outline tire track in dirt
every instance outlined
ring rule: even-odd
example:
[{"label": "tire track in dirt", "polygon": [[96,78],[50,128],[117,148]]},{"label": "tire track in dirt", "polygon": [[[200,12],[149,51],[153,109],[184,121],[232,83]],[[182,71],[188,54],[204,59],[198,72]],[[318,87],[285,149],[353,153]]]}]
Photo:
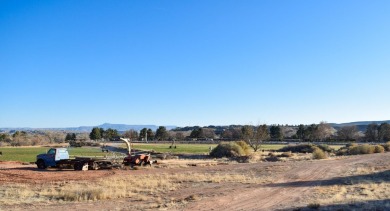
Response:
[{"label": "tire track in dirt", "polygon": [[386,156],[388,160],[390,153],[384,154],[364,155],[332,160],[313,161],[294,163],[292,169],[275,177],[275,182],[268,185],[257,185],[248,189],[223,190],[229,193],[224,195],[208,198],[187,205],[183,210],[272,210],[284,207],[288,207],[289,204],[294,204],[302,196],[311,192],[315,186],[319,186],[323,182],[329,181],[329,179],[337,178],[341,174],[345,173],[355,165],[360,164],[372,164],[379,160],[387,159],[382,156]]}]

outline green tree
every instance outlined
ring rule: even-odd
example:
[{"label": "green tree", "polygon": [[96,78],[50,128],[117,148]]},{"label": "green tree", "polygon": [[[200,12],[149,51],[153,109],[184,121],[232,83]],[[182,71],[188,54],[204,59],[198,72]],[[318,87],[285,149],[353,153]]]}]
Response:
[{"label": "green tree", "polygon": [[281,140],[283,139],[283,135],[282,128],[278,125],[272,125],[270,128],[270,134],[271,138]]},{"label": "green tree", "polygon": [[144,128],[140,130],[139,135],[139,139],[142,140],[146,137],[147,131],[149,129],[146,128]]},{"label": "green tree", "polygon": [[192,131],[190,135],[191,138],[205,138],[204,132],[203,128],[199,127],[197,128],[196,128],[193,130]]},{"label": "green tree", "polygon": [[74,133],[67,133],[66,138],[65,136],[65,141],[77,140],[76,139],[76,134]]},{"label": "green tree", "polygon": [[312,124],[310,125],[305,128],[304,135],[306,140],[314,141],[316,137],[315,132],[316,134],[317,126],[316,124]]},{"label": "green tree", "polygon": [[158,126],[160,127],[156,130],[155,138],[158,140],[166,140],[168,136],[168,131],[167,133],[166,127],[162,126]]},{"label": "green tree", "polygon": [[119,136],[119,134],[117,130],[115,129],[108,128],[104,133],[103,137],[109,140],[113,138],[115,138]]},{"label": "green tree", "polygon": [[299,139],[304,140],[305,138],[305,126],[302,124],[301,123],[298,127],[298,129],[296,133],[296,135],[298,138]]},{"label": "green tree", "polygon": [[90,139],[93,140],[98,140],[102,139],[101,128],[94,127],[89,135]]},{"label": "green tree", "polygon": [[149,128],[146,133],[147,133],[147,136],[148,140],[154,140],[155,136],[155,135],[152,129]]}]

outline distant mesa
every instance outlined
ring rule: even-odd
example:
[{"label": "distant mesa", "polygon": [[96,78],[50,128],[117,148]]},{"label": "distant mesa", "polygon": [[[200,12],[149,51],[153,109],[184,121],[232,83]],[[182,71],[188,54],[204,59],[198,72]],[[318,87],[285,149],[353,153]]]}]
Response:
[{"label": "distant mesa", "polygon": [[[136,125],[116,124],[105,123],[100,125],[94,126],[81,126],[77,127],[57,128],[25,128],[27,127],[21,128],[0,128],[0,130],[4,131],[15,130],[54,130],[63,131],[84,132],[89,132],[95,127],[97,127],[105,129],[105,130],[109,128],[118,130],[119,131],[126,131],[132,129],[138,131],[142,130],[144,128],[149,128],[153,130],[157,130],[159,126],[155,125]],[[168,125],[170,126],[164,126],[169,130],[176,128],[178,126],[174,126]]]}]

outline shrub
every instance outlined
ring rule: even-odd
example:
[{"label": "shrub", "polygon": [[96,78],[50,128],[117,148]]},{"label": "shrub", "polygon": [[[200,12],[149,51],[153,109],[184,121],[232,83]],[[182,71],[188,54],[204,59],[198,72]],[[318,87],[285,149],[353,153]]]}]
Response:
[{"label": "shrub", "polygon": [[230,143],[224,142],[223,142],[219,144],[211,151],[210,156],[219,158],[224,157],[234,157],[243,156],[245,155],[245,151],[241,148],[241,146],[234,142],[228,142]]},{"label": "shrub", "polygon": [[330,152],[329,153],[334,151],[334,149],[325,144],[319,144],[321,145],[317,145],[317,147],[326,152]]},{"label": "shrub", "polygon": [[385,148],[383,146],[379,145],[376,145],[374,146],[375,150],[374,148],[374,153],[384,153],[385,152]]},{"label": "shrub", "polygon": [[382,146],[384,147],[385,151],[390,151],[390,142],[388,142],[383,145]]},{"label": "shrub", "polygon": [[320,208],[320,204],[318,203],[311,203],[307,205],[308,208],[313,209],[319,209]]},{"label": "shrub", "polygon": [[338,150],[337,155],[350,155],[367,154],[371,154],[375,152],[375,146],[366,144],[362,145],[358,145],[354,144],[355,145],[349,145],[349,147],[344,147]]},{"label": "shrub", "polygon": [[336,155],[356,155],[367,154],[378,153],[382,153],[386,150],[386,146],[376,145],[370,145],[366,144],[360,145],[355,144],[351,144],[339,149],[336,153]]},{"label": "shrub", "polygon": [[357,146],[359,146],[355,143],[350,143],[346,145],[347,148]]},{"label": "shrub", "polygon": [[344,148],[340,148],[336,153],[337,156],[348,155],[349,153],[349,151],[347,147],[342,147]]},{"label": "shrub", "polygon": [[375,146],[370,145],[366,144],[362,145],[361,145],[357,147],[360,151],[361,153],[359,154],[373,154],[375,151]]},{"label": "shrub", "polygon": [[312,153],[314,150],[315,145],[311,144],[301,144],[297,145],[289,145],[282,148],[277,151],[282,152],[286,152],[290,151],[294,153]]},{"label": "shrub", "polygon": [[273,156],[265,158],[266,161],[271,162],[275,162],[280,161],[282,160],[278,157],[276,156]]},{"label": "shrub", "polygon": [[267,154],[269,155],[267,156],[274,157],[275,157],[275,154],[272,152],[271,152]]},{"label": "shrub", "polygon": [[289,152],[284,152],[280,155],[278,156],[281,157],[292,157],[293,155],[291,151],[287,151]]},{"label": "shrub", "polygon": [[248,155],[249,155],[251,150],[250,146],[244,141],[236,141],[238,142],[234,142],[241,147],[247,156]]},{"label": "shrub", "polygon": [[316,147],[313,152],[313,159],[325,159],[327,158],[327,154],[321,149],[317,147]]}]

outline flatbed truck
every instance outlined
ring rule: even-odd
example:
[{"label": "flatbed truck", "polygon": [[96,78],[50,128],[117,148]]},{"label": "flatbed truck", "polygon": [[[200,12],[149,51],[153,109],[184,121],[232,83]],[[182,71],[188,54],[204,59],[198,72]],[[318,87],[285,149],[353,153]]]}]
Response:
[{"label": "flatbed truck", "polygon": [[67,148],[50,148],[47,153],[37,155],[36,164],[39,169],[45,169],[49,167],[66,168],[72,168],[75,170],[94,170],[106,168],[111,168],[115,166],[123,166],[123,157],[118,158],[90,157],[75,157],[74,159],[70,159],[69,154]]}]

